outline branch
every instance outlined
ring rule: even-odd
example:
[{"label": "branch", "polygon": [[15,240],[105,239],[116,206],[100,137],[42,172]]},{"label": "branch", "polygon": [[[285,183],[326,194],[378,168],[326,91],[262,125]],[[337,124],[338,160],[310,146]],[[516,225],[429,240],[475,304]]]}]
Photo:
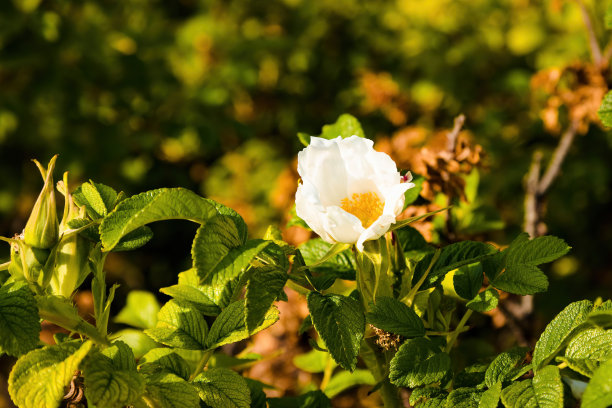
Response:
[{"label": "branch", "polygon": [[594,64],[599,67],[602,62],[602,52],[597,39],[590,17],[586,8],[582,0],[576,0],[576,1],[580,8],[582,16],[587,32],[589,39],[589,44],[593,61]]},{"label": "branch", "polygon": [[539,178],[542,156],[542,155],[539,151],[534,153],[527,178],[526,185],[526,195],[524,205],[524,210],[525,214],[524,219],[524,231],[528,233],[532,237],[536,237],[536,228],[539,220],[538,201],[538,190]]},{"label": "branch", "polygon": [[456,143],[457,138],[464,124],[466,118],[464,114],[459,114],[454,120],[454,125],[452,130],[448,133],[447,138],[447,150],[451,152],[454,151]]},{"label": "branch", "polygon": [[568,128],[562,137],[557,147],[554,152],[546,171],[540,181],[536,192],[540,195],[545,194],[554,180],[559,174],[562,164],[573,141],[577,131],[578,125],[578,121],[574,120],[570,124]]}]

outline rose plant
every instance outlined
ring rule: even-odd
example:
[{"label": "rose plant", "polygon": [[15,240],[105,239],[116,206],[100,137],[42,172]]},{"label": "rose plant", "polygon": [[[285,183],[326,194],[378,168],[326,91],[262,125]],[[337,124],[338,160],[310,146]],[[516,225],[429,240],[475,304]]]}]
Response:
[{"label": "rose plant", "polygon": [[[547,290],[548,279],[538,266],[563,256],[571,249],[563,240],[550,236],[533,239],[522,233],[504,250],[484,242],[460,241],[443,246],[430,244],[409,224],[426,217],[443,217],[445,209],[398,221],[398,215],[418,198],[419,183],[412,183],[410,173],[402,175],[388,156],[375,151],[355,118],[344,114],[317,137],[298,135],[306,147],[297,156],[301,180],[296,196],[296,222],[308,227],[320,236],[296,248],[282,241],[279,229],[271,226],[263,238],[249,238],[245,223],[234,210],[182,188],[161,188],[129,197],[101,183],[89,181],[72,190],[66,173],[56,187],[65,202],[62,220],[58,219],[53,175],[55,156],[46,168],[37,163],[45,184],[22,234],[2,239],[11,245],[10,261],[0,266],[0,352],[19,357],[9,377],[9,393],[17,406],[25,408],[57,407],[68,402],[91,407],[239,407],[330,407],[330,398],[352,386],[365,383],[380,396],[385,407],[402,407],[401,389],[410,390],[409,404],[419,407],[574,407],[579,399],[585,408],[604,407],[612,404],[612,301],[586,300],[569,304],[546,328],[533,350],[517,346],[485,361],[458,362],[453,352],[473,313],[484,313],[497,307],[500,291],[526,296]],[[313,349],[295,363],[306,370],[324,373],[319,388],[295,397],[267,398],[262,382],[240,375],[240,366],[254,361],[241,355],[222,359],[222,346],[244,340],[275,323],[280,317],[275,303],[287,301],[285,290],[293,290],[306,297],[309,313],[299,331],[310,334]],[[192,268],[179,273],[177,284],[159,290],[173,299],[160,306],[153,294],[135,291],[129,294],[126,306],[113,320],[133,327],[109,333],[110,307],[117,286],[107,287],[103,263],[110,252],[137,249],[154,237],[147,224],[181,218],[200,224],[191,246]],[[95,325],[80,317],[71,299],[86,279],[91,279]],[[41,319],[67,329],[71,335],[55,335],[56,345],[44,346],[39,340]],[[75,402],[71,388],[78,388],[85,396]]]}]

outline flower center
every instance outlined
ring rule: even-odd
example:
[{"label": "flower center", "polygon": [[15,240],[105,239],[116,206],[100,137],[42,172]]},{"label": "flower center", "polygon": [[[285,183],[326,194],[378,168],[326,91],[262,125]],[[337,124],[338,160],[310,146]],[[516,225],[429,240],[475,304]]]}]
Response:
[{"label": "flower center", "polygon": [[361,222],[364,228],[368,228],[370,226],[382,215],[384,206],[383,202],[379,198],[377,194],[373,192],[354,194],[349,198],[349,197],[342,199],[340,207],[347,212],[357,217]]}]

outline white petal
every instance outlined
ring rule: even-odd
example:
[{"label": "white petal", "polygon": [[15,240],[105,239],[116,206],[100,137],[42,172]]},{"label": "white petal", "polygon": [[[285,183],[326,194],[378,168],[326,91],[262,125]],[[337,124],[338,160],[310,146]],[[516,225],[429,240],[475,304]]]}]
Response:
[{"label": "white petal", "polygon": [[382,191],[385,203],[383,210],[383,214],[397,216],[401,213],[404,205],[405,199],[404,195],[407,190],[414,187],[416,185],[412,183],[400,183],[387,188]]},{"label": "white petal", "polygon": [[312,137],[310,145],[298,153],[298,172],[303,181],[308,181],[313,184],[319,195],[319,200],[323,206],[339,205],[342,199],[348,197],[347,184],[346,168],[343,162],[338,143],[338,139],[328,140],[322,138]]},{"label": "white petal", "polygon": [[395,216],[383,214],[369,227],[360,235],[356,243],[356,246],[359,251],[363,251],[364,246],[364,242],[368,240],[378,239],[388,231],[390,227],[395,221]]},{"label": "white petal", "polygon": [[326,208],[326,217],[323,222],[325,231],[337,242],[353,244],[357,242],[364,229],[359,219],[353,215],[336,206],[331,206]]},{"label": "white petal", "polygon": [[335,243],[335,242],[324,229],[323,222],[326,217],[327,217],[325,209],[321,204],[319,199],[319,195],[312,183],[306,180],[301,183],[298,187],[295,200],[296,204],[296,215],[306,222],[307,225],[325,241],[331,243]]}]

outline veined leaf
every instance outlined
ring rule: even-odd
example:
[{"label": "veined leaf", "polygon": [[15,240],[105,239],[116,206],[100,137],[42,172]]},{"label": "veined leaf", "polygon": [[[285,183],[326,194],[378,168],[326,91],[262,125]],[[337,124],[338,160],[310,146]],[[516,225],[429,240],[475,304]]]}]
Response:
[{"label": "veined leaf", "polygon": [[522,295],[530,295],[548,290],[548,280],[546,276],[537,266],[526,264],[514,264],[507,266],[504,272],[496,277],[491,283],[495,287],[499,289],[510,293]]},{"label": "veined leaf", "polygon": [[460,408],[478,408],[482,395],[482,391],[475,388],[457,388],[450,392],[447,398],[445,407]]},{"label": "veined leaf", "polygon": [[453,275],[453,288],[458,295],[465,299],[471,299],[475,297],[482,285],[484,277],[483,276],[483,269],[481,263],[475,263],[477,264],[465,265],[459,268]]},{"label": "veined leaf", "polygon": [[[307,353],[298,355],[292,359],[295,366],[304,371],[311,373],[319,373],[324,371],[328,363],[328,359],[331,359],[329,353],[313,349]],[[332,360],[333,368],[337,364]]]},{"label": "veined leaf", "polygon": [[145,333],[158,342],[169,346],[187,349],[198,350],[204,349],[208,331],[208,326],[202,314],[196,309],[190,305],[186,304],[180,304],[173,300],[169,300],[161,309],[158,314],[158,319],[156,327],[145,331]]},{"label": "veined leaf", "polygon": [[253,269],[248,282],[245,296],[246,308],[246,326],[249,331],[256,329],[263,321],[266,314],[283,289],[288,277],[286,272],[273,266],[267,266]]},{"label": "veined leaf", "polygon": [[578,333],[569,343],[565,351],[565,356],[561,359],[567,363],[570,368],[590,378],[600,365],[602,363],[612,358],[612,330],[603,330],[599,328],[591,328]]},{"label": "veined leaf", "polygon": [[214,302],[202,288],[178,283],[180,284],[160,289],[161,292],[172,297],[180,303],[190,303],[203,314],[207,316],[215,316],[219,314],[221,310],[219,306]]},{"label": "veined leaf", "polygon": [[446,374],[450,368],[450,358],[448,354],[442,352],[431,340],[421,337],[406,341],[399,349],[390,363],[390,372],[389,377],[392,383],[398,386],[413,388],[418,386],[430,384],[441,380]]},{"label": "veined leaf", "polygon": [[159,347],[159,344],[141,330],[128,328],[114,333],[109,337],[114,341],[120,341],[128,345],[132,350],[136,359],[140,358],[153,349]]},{"label": "veined leaf", "polygon": [[555,356],[567,343],[574,332],[586,319],[593,306],[592,302],[586,300],[571,303],[550,322],[536,344],[533,356],[533,367],[536,372]]},{"label": "veined leaf", "polygon": [[[612,127],[612,91],[609,91],[605,96],[600,107],[598,111],[598,115],[602,123],[607,127]],[[612,6],[609,7],[606,13],[606,26],[611,29],[612,25]]]},{"label": "veined leaf", "polygon": [[167,348],[156,348],[151,350],[139,360],[139,369],[142,371],[150,371],[159,372],[160,370],[156,369],[155,366],[160,367],[161,369],[174,374],[186,380],[188,379],[191,371],[189,365],[181,356],[174,352],[174,350]]},{"label": "veined leaf", "polygon": [[425,329],[422,321],[416,313],[410,307],[396,299],[389,297],[377,297],[376,302],[371,304],[370,311],[367,316],[368,322],[374,326],[385,331],[401,335],[407,338],[425,336]]},{"label": "veined leaf", "polygon": [[501,400],[507,408],[522,408],[526,407],[541,408],[563,408],[563,386],[558,367],[554,366],[547,366],[534,375],[534,379],[529,379],[513,383],[502,391]]},{"label": "veined leaf", "polygon": [[147,403],[143,408],[197,408],[200,406],[200,399],[196,387],[178,376],[168,372],[161,372],[146,376],[146,388],[145,395]]},{"label": "veined leaf", "polygon": [[106,216],[115,206],[117,202],[118,196],[117,192],[110,187],[103,184],[91,181],[81,184],[72,194],[75,203],[80,207],[85,207],[88,216],[95,220]]},{"label": "veined leaf", "polygon": [[[349,114],[341,114],[335,123],[324,125],[322,129],[322,133],[318,136],[327,139],[333,139],[339,137],[346,138],[354,135],[361,137],[366,137],[359,122],[355,117]],[[299,140],[307,147],[310,143],[310,135],[300,132],[298,135]]]},{"label": "veined leaf", "polygon": [[555,260],[566,254],[571,248],[562,239],[552,236],[543,236],[531,240],[523,241],[518,244],[509,246],[506,258],[506,266],[519,265],[531,265],[535,266]]},{"label": "veined leaf", "polygon": [[65,393],[64,387],[68,385],[79,365],[92,348],[92,342],[86,342],[81,345],[76,342],[70,341],[54,346],[50,346],[34,350],[20,358],[13,368],[9,377],[9,392],[13,401],[21,408],[57,408]]},{"label": "veined leaf", "polygon": [[353,298],[334,294],[324,295],[314,291],[309,293],[307,300],[313,324],[335,361],[350,372],[355,369],[361,341],[364,335],[365,327],[365,319],[360,302]]},{"label": "veined leaf", "polygon": [[155,327],[157,320],[157,315],[160,309],[159,302],[151,292],[135,290],[128,293],[125,307],[122,309],[114,319],[115,322],[125,324],[144,329]]},{"label": "veined leaf", "polygon": [[482,292],[477,295],[465,305],[475,311],[482,313],[489,311],[497,307],[499,299],[499,293],[493,288],[489,288]]},{"label": "veined leaf", "polygon": [[223,310],[212,324],[206,343],[206,349],[213,349],[228,344],[243,340],[256,333],[274,324],[279,318],[279,314],[278,310],[274,305],[270,308],[264,317],[263,322],[253,330],[249,331],[246,326],[245,318],[246,314],[244,300],[240,300],[232,303]]},{"label": "veined leaf", "polygon": [[227,369],[217,368],[204,371],[195,378],[193,383],[198,389],[199,395],[202,401],[208,406],[216,408],[249,408],[251,403],[250,391],[244,378],[235,372]]},{"label": "veined leaf", "polygon": [[83,374],[85,386],[85,395],[89,405],[101,408],[120,408],[135,403],[145,390],[145,380],[137,371],[133,353],[125,343],[116,342],[109,347],[88,357],[83,368]]},{"label": "veined leaf", "polygon": [[361,369],[357,369],[351,373],[347,371],[343,371],[337,374],[332,377],[323,391],[330,398],[331,398],[348,389],[358,385],[374,385],[376,382],[373,376],[369,370]]},{"label": "veined leaf", "polygon": [[39,333],[41,329],[37,304],[33,294],[26,283],[11,283],[0,287],[0,355],[4,352],[14,356],[19,356],[37,347],[39,343]]},{"label": "veined leaf", "polygon": [[273,398],[268,399],[269,408],[332,408],[331,402],[327,396],[321,391],[312,391],[295,397]]},{"label": "veined leaf", "polygon": [[516,347],[498,355],[491,364],[490,364],[485,373],[485,383],[487,387],[491,388],[498,382],[503,382],[511,379],[513,371],[519,364],[523,362],[529,349],[524,347]]},{"label": "veined leaf", "polygon": [[498,407],[502,389],[502,384],[499,382],[489,388],[489,389],[482,393],[478,406],[478,408],[496,408]]},{"label": "veined leaf", "polygon": [[217,208],[209,201],[188,190],[180,188],[164,188],[146,192],[129,198],[121,202],[102,222],[100,226],[101,241],[106,252],[112,250],[122,237],[134,230],[149,223],[163,220],[176,219],[184,219],[203,224],[217,213]]},{"label": "veined leaf", "polygon": [[594,373],[593,376],[588,384],[582,397],[582,408],[606,408],[612,405],[612,358],[599,367]]}]

